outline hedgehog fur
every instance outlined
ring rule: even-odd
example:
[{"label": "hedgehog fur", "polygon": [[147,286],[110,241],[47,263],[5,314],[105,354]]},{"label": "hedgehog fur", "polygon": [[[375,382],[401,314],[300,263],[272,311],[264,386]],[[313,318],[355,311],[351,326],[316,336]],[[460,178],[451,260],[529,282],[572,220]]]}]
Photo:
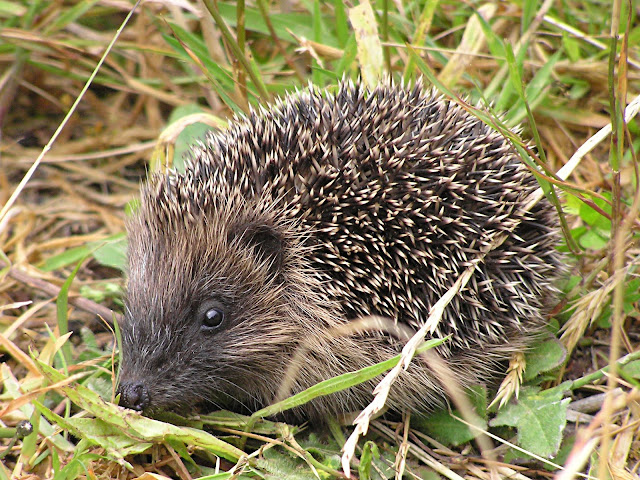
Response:
[{"label": "hedgehog fur", "polygon": [[[128,222],[129,266],[125,316],[122,325],[121,405],[145,411],[168,409],[187,411],[199,405],[253,411],[272,402],[300,347],[308,351],[297,367],[292,389],[294,393],[323,380],[379,362],[399,353],[403,342],[379,331],[327,336],[328,331],[365,315],[385,316],[412,333],[424,323],[431,307],[452,285],[459,275],[497,235],[507,232],[509,238],[485,256],[466,287],[449,303],[433,337],[452,336],[438,351],[459,383],[466,386],[491,380],[512,354],[524,350],[540,330],[561,260],[554,247],[558,237],[550,204],[544,200],[527,212],[521,207],[538,185],[507,140],[454,103],[424,90],[419,83],[412,88],[385,83],[371,90],[343,81],[334,94],[311,89],[288,96],[273,106],[232,122],[226,131],[209,134],[193,148],[185,172],[154,176],[142,189],[140,208]],[[425,412],[444,401],[443,388],[419,357],[392,387],[388,402],[391,408]],[[290,413],[293,417],[314,419],[359,409],[370,401],[376,380],[315,400]]]}]

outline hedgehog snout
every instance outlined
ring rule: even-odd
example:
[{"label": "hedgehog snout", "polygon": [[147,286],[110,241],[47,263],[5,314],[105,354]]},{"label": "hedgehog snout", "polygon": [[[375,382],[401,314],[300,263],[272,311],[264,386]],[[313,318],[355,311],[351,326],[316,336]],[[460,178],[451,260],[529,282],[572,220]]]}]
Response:
[{"label": "hedgehog snout", "polygon": [[128,408],[139,411],[145,410],[150,405],[150,396],[149,391],[142,381],[133,380],[135,381],[129,381],[121,382],[116,392],[120,395],[119,405]]}]

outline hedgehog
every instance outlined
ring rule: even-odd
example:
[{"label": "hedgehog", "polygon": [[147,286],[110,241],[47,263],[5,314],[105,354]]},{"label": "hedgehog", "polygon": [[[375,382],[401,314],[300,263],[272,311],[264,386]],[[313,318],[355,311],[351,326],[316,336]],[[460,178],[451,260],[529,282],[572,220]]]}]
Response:
[{"label": "hedgehog", "polygon": [[[450,337],[436,352],[446,363],[451,379],[464,387],[492,382],[513,354],[526,350],[543,329],[561,259],[555,248],[558,235],[551,204],[545,200],[525,211],[525,199],[539,186],[509,141],[459,106],[417,83],[412,87],[386,82],[370,89],[357,82],[343,81],[332,92],[311,87],[233,121],[224,132],[212,132],[192,146],[185,171],[156,174],[142,187],[139,208],[128,221],[128,275],[122,331],[122,359],[119,386],[120,404],[145,413],[166,410],[189,412],[221,408],[248,413],[270,405],[296,362],[288,392],[297,393],[321,381],[386,360],[402,351],[403,339],[385,329],[343,331],[356,320],[371,316],[384,317],[410,335],[424,324],[430,310],[461,274],[497,236],[507,234],[506,240],[483,257],[466,287],[451,301],[431,337]],[[386,404],[393,410],[426,413],[447,401],[445,390],[425,361],[417,356],[392,387]],[[316,399],[287,413],[290,418],[314,421],[364,408],[370,401],[377,378],[354,387]]]}]

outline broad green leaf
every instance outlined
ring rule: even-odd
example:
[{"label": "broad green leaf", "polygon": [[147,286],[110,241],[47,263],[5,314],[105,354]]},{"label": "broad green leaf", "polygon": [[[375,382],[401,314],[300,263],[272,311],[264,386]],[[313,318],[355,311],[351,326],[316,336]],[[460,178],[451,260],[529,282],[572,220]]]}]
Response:
[{"label": "broad green leaf", "polygon": [[640,360],[636,360],[622,367],[624,374],[632,378],[640,380]]},{"label": "broad green leaf", "polygon": [[127,246],[127,241],[125,233],[119,233],[101,242],[93,242],[88,245],[92,251],[92,256],[101,264],[124,272],[126,270],[127,262],[126,252]]},{"label": "broad green leaf", "polygon": [[[187,159],[192,146],[199,140],[204,140],[206,133],[212,130],[212,126],[202,122],[197,122],[183,126],[174,143],[174,147],[172,167],[181,172],[185,170],[185,160]],[[190,104],[177,107],[172,113],[167,124],[171,125],[190,115],[197,114],[204,114],[205,112],[202,108],[195,104]]]},{"label": "broad green leaf", "polygon": [[[466,443],[475,438],[479,435],[480,431],[470,427],[459,419],[463,417],[458,410],[452,412],[447,409],[440,409],[427,416],[412,419],[412,423],[420,430],[435,438],[443,444],[456,446]],[[487,399],[487,393],[485,388],[477,386],[473,386],[470,390],[468,397],[477,415],[477,421],[476,426],[481,429],[486,430],[488,427],[486,419]]]},{"label": "broad green leaf", "polygon": [[98,283],[81,285],[79,290],[81,296],[98,303],[101,303],[108,299],[112,300],[121,307],[123,304],[122,302],[123,290],[121,282],[100,282]]},{"label": "broad green leaf", "polygon": [[316,477],[308,464],[304,462],[302,458],[293,455],[286,450],[276,448],[264,449],[262,457],[257,459],[257,465],[272,475],[266,477],[274,480],[278,479],[297,480],[308,480]]},{"label": "broad green leaf", "polygon": [[600,234],[594,230],[589,230],[579,237],[578,242],[582,248],[587,249],[595,250],[599,250],[605,248],[608,244],[608,238]]},{"label": "broad green leaf", "polygon": [[126,238],[124,233],[119,233],[96,242],[89,242],[85,245],[77,247],[70,248],[59,254],[47,258],[40,268],[45,271],[54,271],[72,264],[76,264],[88,255],[92,255],[100,264],[120,270],[124,271],[126,267]]},{"label": "broad green leaf", "polygon": [[[611,220],[595,209],[586,203],[582,202],[579,208],[579,215],[589,225],[600,228],[604,230],[611,230]],[[593,198],[593,203],[604,212],[611,215],[611,205],[603,199]]]},{"label": "broad green leaf", "polygon": [[524,380],[530,380],[542,373],[553,369],[559,366],[565,361],[567,353],[563,345],[556,339],[548,339],[543,342],[541,342],[525,353],[526,363],[526,369],[524,375]]},{"label": "broad green leaf", "polygon": [[511,403],[502,408],[494,419],[490,421],[490,426],[510,426],[517,428],[517,435],[518,445],[529,452],[547,458],[556,454],[560,445],[566,422],[566,413],[570,398],[563,398],[564,389],[558,387],[543,391],[536,387],[526,387],[521,390],[517,403]]},{"label": "broad green leaf", "polygon": [[0,18],[9,18],[22,17],[27,11],[25,6],[21,5],[14,1],[0,1]]}]

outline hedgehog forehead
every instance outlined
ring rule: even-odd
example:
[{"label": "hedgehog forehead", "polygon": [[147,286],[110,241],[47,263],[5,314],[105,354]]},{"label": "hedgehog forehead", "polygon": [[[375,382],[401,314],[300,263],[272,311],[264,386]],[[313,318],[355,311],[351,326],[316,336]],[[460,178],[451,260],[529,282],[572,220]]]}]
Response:
[{"label": "hedgehog forehead", "polygon": [[[225,183],[217,181],[214,175],[198,179],[187,173],[155,177],[144,189],[139,211],[128,224],[131,253],[141,258],[136,263],[155,262],[166,269],[171,268],[174,274],[166,280],[169,286],[172,278],[176,280],[187,273],[197,281],[202,274],[211,275],[213,271],[229,276],[226,271],[238,270],[238,266],[233,265],[233,261],[245,261],[252,255],[243,245],[231,237],[240,237],[245,228],[266,225],[284,231],[288,230],[281,219],[277,218],[273,203],[266,196],[247,199],[236,190],[220,187]],[[177,258],[181,260],[175,264],[171,261]],[[190,265],[198,266],[191,270]]]},{"label": "hedgehog forehead", "polygon": [[221,236],[207,236],[213,230],[207,230],[207,226],[216,223],[212,221],[174,226],[173,230],[161,232],[141,227],[136,221],[144,221],[139,217],[129,222],[129,240],[128,312],[139,323],[147,323],[152,331],[156,331],[163,325],[172,325],[172,329],[179,328],[193,313],[195,308],[204,301],[214,299],[230,305],[246,296],[246,292],[255,286],[264,283],[262,271],[257,268],[249,252],[237,241],[227,239],[226,232]]}]

